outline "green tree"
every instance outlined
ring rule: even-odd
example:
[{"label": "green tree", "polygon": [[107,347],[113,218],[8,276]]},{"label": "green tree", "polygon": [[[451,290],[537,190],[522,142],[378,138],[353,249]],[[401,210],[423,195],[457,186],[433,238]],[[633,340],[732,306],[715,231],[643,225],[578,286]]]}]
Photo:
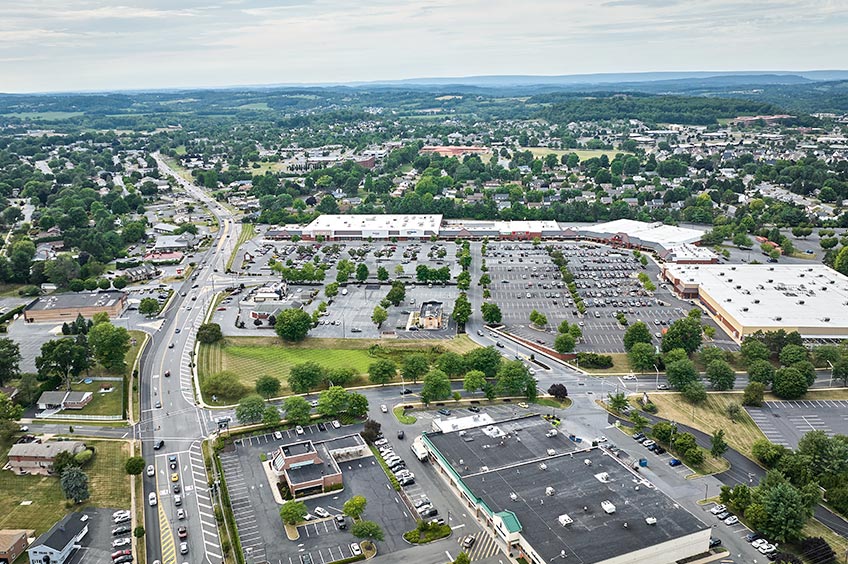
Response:
[{"label": "green tree", "polygon": [[498,393],[509,396],[516,396],[525,395],[528,385],[531,380],[535,383],[526,366],[521,361],[515,360],[503,362],[496,376],[496,385]]},{"label": "green tree", "polygon": [[160,307],[158,300],[154,298],[143,298],[139,304],[138,309],[139,313],[147,317],[151,317],[159,313]]},{"label": "green tree", "polygon": [[479,370],[469,370],[465,375],[463,382],[463,389],[467,392],[472,393],[484,389],[486,382],[486,374]]},{"label": "green tree", "polygon": [[387,269],[383,266],[379,266],[377,272],[377,279],[380,281],[387,281],[389,277],[389,273]]},{"label": "green tree", "polygon": [[767,386],[771,384],[773,380],[775,370],[771,363],[767,360],[756,360],[750,363],[749,362],[747,371],[751,382],[758,382]]},{"label": "green tree", "polygon": [[100,323],[90,329],[88,335],[88,341],[92,348],[94,358],[104,367],[113,372],[123,371],[125,367],[125,357],[130,348],[130,335],[125,328],[116,326],[110,323]]},{"label": "green tree", "polygon": [[238,376],[232,372],[225,371],[208,376],[202,381],[201,388],[204,396],[213,396],[218,399],[237,401],[248,393],[248,389],[241,382]]},{"label": "green tree", "polygon": [[755,338],[748,337],[743,342],[740,348],[740,353],[743,361],[746,366],[750,366],[753,362],[769,359],[771,354],[769,348],[759,340]]},{"label": "green tree", "polygon": [[840,249],[834,260],[834,269],[844,275],[848,276],[848,246],[847,246]]},{"label": "green tree", "polygon": [[767,517],[762,530],[770,539],[782,543],[798,541],[802,536],[801,530],[812,512],[799,491],[786,481],[760,492],[761,501]]},{"label": "green tree", "polygon": [[34,360],[40,376],[44,377],[57,376],[65,383],[68,392],[71,388],[71,383],[82,371],[91,367],[88,347],[79,343],[73,339],[58,339],[45,342],[41,348],[41,354]]},{"label": "green tree", "polygon": [[533,309],[530,314],[529,318],[531,323],[532,323],[538,327],[544,327],[547,323],[547,317],[539,312],[537,310]]},{"label": "green tree", "polygon": [[384,385],[392,380],[397,375],[397,368],[394,362],[385,359],[381,359],[369,365],[368,371],[369,377],[369,381],[374,384]]},{"label": "green tree", "polygon": [[144,537],[145,533],[145,531],[144,527],[139,525],[140,526],[136,526],[133,530],[133,535],[136,539],[140,539]]},{"label": "green tree", "polygon": [[722,429],[718,429],[711,435],[711,446],[710,453],[713,458],[719,458],[726,452],[729,447],[725,440],[725,431]]},{"label": "green tree", "polygon": [[474,349],[464,354],[467,369],[475,369],[484,372],[487,378],[494,378],[503,361],[503,356],[492,346]]},{"label": "green tree", "polygon": [[365,520],[355,522],[351,528],[351,532],[355,537],[367,540],[371,542],[384,540],[384,534],[380,526],[376,522]]},{"label": "green tree", "polygon": [[629,352],[636,343],[645,343],[650,344],[652,339],[650,331],[644,322],[636,322],[628,327],[623,338],[625,351]]},{"label": "green tree", "polygon": [[796,399],[806,394],[808,388],[808,384],[804,375],[794,368],[789,367],[778,369],[775,373],[772,388],[773,392],[779,397],[783,399]]},{"label": "green tree", "polygon": [[441,354],[436,360],[436,367],[452,378],[458,377],[464,374],[468,370],[464,359],[460,354],[449,351]]},{"label": "green tree", "polygon": [[20,349],[18,343],[8,338],[0,338],[0,386],[4,385],[12,379],[17,377],[19,373],[19,365],[21,358]]},{"label": "green tree", "polygon": [[685,350],[687,354],[691,354],[697,350],[702,344],[702,328],[698,320],[689,317],[675,321],[670,325],[666,333],[662,338],[662,351],[665,352],[678,348]]},{"label": "green tree", "polygon": [[76,504],[80,503],[86,500],[90,497],[89,490],[89,480],[87,475],[79,468],[75,466],[67,466],[61,473],[61,487],[66,499],[72,500]]},{"label": "green tree", "polygon": [[338,295],[339,291],[339,285],[337,282],[333,282],[326,285],[324,290],[326,298],[332,298]]},{"label": "green tree", "polygon": [[284,524],[291,525],[295,525],[302,522],[307,512],[306,505],[302,502],[294,500],[291,500],[284,502],[279,511],[280,516]]},{"label": "green tree", "polygon": [[125,470],[128,475],[138,475],[142,473],[146,467],[146,463],[145,459],[141,456],[134,456],[128,458],[125,463]]},{"label": "green tree", "polygon": [[752,456],[768,468],[774,467],[786,453],[787,449],[781,445],[772,444],[768,439],[757,439],[752,445]]},{"label": "green tree", "polygon": [[288,423],[298,425],[302,425],[308,423],[310,419],[311,406],[307,400],[300,396],[290,396],[283,401],[283,409],[285,413],[285,417]]},{"label": "green tree", "polygon": [[472,313],[471,303],[468,299],[466,293],[460,293],[455,302],[452,314],[452,317],[457,324],[462,327],[466,324]]},{"label": "green tree", "polygon": [[563,354],[569,353],[574,350],[576,343],[574,337],[569,333],[560,333],[555,338],[553,347],[556,352]]},{"label": "green tree", "polygon": [[401,374],[406,380],[410,380],[415,383],[426,374],[429,369],[429,361],[426,355],[422,353],[413,353],[405,356],[401,365]]},{"label": "green tree", "polygon": [[200,325],[197,332],[197,340],[204,344],[212,344],[221,340],[223,336],[220,325],[216,323],[205,323]]},{"label": "green tree", "polygon": [[628,357],[632,369],[641,372],[649,371],[654,369],[656,362],[656,355],[654,346],[645,342],[636,342],[630,349],[628,353]]},{"label": "green tree", "polygon": [[727,405],[726,409],[726,413],[729,419],[734,422],[738,421],[741,414],[742,410],[739,404],[731,402]]},{"label": "green tree", "polygon": [[758,407],[762,405],[764,397],[765,387],[763,383],[755,381],[751,381],[746,387],[743,394],[742,405],[749,406],[754,406]]},{"label": "green tree", "polygon": [[676,428],[672,423],[665,421],[660,421],[655,424],[652,429],[651,434],[656,440],[666,445],[670,445],[672,441],[673,437],[676,432]]},{"label": "green tree", "polygon": [[481,306],[481,313],[483,320],[486,324],[493,325],[501,323],[502,319],[502,314],[498,305],[494,303],[484,302]]},{"label": "green tree", "polygon": [[698,404],[706,400],[707,396],[706,390],[704,386],[701,382],[696,380],[688,383],[682,388],[681,393],[684,398],[691,403]]},{"label": "green tree", "polygon": [[698,354],[699,359],[704,366],[708,366],[715,361],[727,361],[727,356],[725,351],[715,346],[709,346],[707,347],[702,347]]},{"label": "green tree", "polygon": [[324,378],[324,370],[322,366],[312,361],[307,362],[295,365],[290,370],[288,378],[289,386],[294,393],[307,393],[318,386]]},{"label": "green tree", "polygon": [[793,344],[787,344],[780,350],[779,358],[782,365],[786,366],[790,366],[803,361],[807,360],[807,349],[802,346]]},{"label": "green tree", "polygon": [[324,391],[319,396],[317,410],[318,413],[325,416],[336,416],[339,414],[347,413],[349,405],[349,394],[343,387],[335,385]]},{"label": "green tree", "polygon": [[706,376],[710,383],[713,390],[722,391],[733,389],[735,381],[735,373],[732,367],[724,360],[714,360],[707,365],[706,372]]},{"label": "green tree", "polygon": [[386,321],[388,317],[387,311],[382,307],[378,305],[374,307],[371,318],[372,322],[376,325],[378,329],[381,327],[382,323]]},{"label": "green tree", "polygon": [[666,365],[666,373],[669,384],[678,390],[682,390],[688,384],[696,381],[698,377],[693,363],[688,360],[679,360]]},{"label": "green tree", "polygon": [[453,564],[470,564],[471,562],[469,555],[465,552],[463,551],[458,554],[456,558],[453,562]]},{"label": "green tree", "polygon": [[401,304],[405,298],[406,294],[405,286],[401,281],[396,281],[392,283],[391,288],[387,294],[386,298],[392,305],[397,306]]},{"label": "green tree", "polygon": [[251,424],[256,423],[262,420],[263,413],[265,406],[263,398],[257,394],[251,394],[241,399],[236,407],[235,412],[236,419],[242,424]]},{"label": "green tree", "polygon": [[257,393],[265,398],[275,397],[279,394],[281,387],[281,383],[279,379],[269,375],[263,375],[258,378],[255,384],[255,389]]},{"label": "green tree", "polygon": [[355,275],[357,281],[362,282],[368,279],[369,273],[369,269],[365,263],[359,263],[356,268]]},{"label": "green tree", "polygon": [[447,375],[443,371],[436,369],[432,369],[424,376],[422,389],[420,394],[422,402],[426,405],[434,401],[440,401],[449,398],[451,394],[451,385]]},{"label": "green tree", "polygon": [[343,513],[355,520],[359,520],[365,510],[367,503],[366,497],[359,495],[355,495],[346,501],[343,505]]},{"label": "green tree", "polygon": [[833,378],[840,382],[841,379],[843,386],[848,384],[848,358],[843,358],[833,364],[832,373]]},{"label": "green tree", "polygon": [[626,395],[622,392],[612,394],[608,394],[608,405],[614,412],[619,413],[623,412],[627,408],[629,404]]},{"label": "green tree", "polygon": [[268,426],[272,426],[277,425],[281,422],[281,417],[279,409],[273,405],[267,405],[263,411],[262,418],[262,424]]},{"label": "green tree", "polygon": [[368,400],[364,395],[353,392],[348,392],[348,409],[347,413],[352,417],[360,418],[365,416],[368,411]]},{"label": "green tree", "polygon": [[283,340],[293,342],[302,341],[307,335],[312,325],[312,319],[308,313],[300,309],[291,308],[283,311],[277,318],[275,326],[275,331]]},{"label": "green tree", "polygon": [[647,427],[649,423],[648,419],[643,416],[637,412],[633,412],[630,417],[633,427],[636,432],[641,432]]}]

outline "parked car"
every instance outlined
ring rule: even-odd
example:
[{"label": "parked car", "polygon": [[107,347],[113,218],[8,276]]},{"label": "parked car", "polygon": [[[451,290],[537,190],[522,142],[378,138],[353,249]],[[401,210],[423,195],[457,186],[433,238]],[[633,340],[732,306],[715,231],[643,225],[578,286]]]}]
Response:
[{"label": "parked car", "polygon": [[157,500],[156,493],[154,492],[150,492],[148,498],[148,502],[150,506],[156,506],[158,502]]},{"label": "parked car", "polygon": [[727,525],[733,525],[739,522],[739,518],[734,515],[730,516],[723,521]]},{"label": "parked car", "polygon": [[729,511],[724,511],[716,515],[716,516],[719,520],[723,521],[732,515]]},{"label": "parked car", "polygon": [[413,503],[413,505],[417,508],[419,508],[430,503],[430,500],[425,496],[424,496],[420,498],[420,499]]},{"label": "parked car", "polygon": [[382,413],[387,413],[388,411],[388,409],[386,405],[385,404],[381,404],[380,409]]},{"label": "parked car", "polygon": [[722,544],[722,542],[720,539],[711,537],[709,544],[709,548],[714,548]]},{"label": "parked car", "polygon": [[282,440],[282,433],[279,431],[275,431],[273,434],[274,438],[277,440]]},{"label": "parked car", "polygon": [[177,456],[173,454],[168,456],[169,465],[170,469],[175,470],[176,470],[177,466]]},{"label": "parked car", "polygon": [[177,510],[177,516],[178,520],[184,520],[186,515],[184,509],[181,508]]},{"label": "parked car", "polygon": [[362,552],[359,544],[357,543],[351,543],[350,546],[351,551],[354,556],[358,556],[362,554]]},{"label": "parked car", "polygon": [[338,514],[334,516],[335,521],[339,529],[342,530],[346,529],[347,527],[345,516],[341,514]]},{"label": "parked car", "polygon": [[341,427],[341,425],[339,421],[337,420],[333,420],[332,423],[333,428],[337,429]]},{"label": "parked car", "polygon": [[438,413],[445,416],[449,416],[451,415],[451,411],[449,409],[443,408],[438,410]]},{"label": "parked car", "polygon": [[672,467],[680,466],[682,463],[679,459],[673,458],[669,460],[669,465]]},{"label": "parked car", "polygon": [[186,542],[181,542],[180,545],[180,554],[187,554],[189,551],[188,543]]},{"label": "parked car", "polygon": [[132,517],[129,513],[125,514],[122,514],[115,518],[114,519],[114,523],[117,524],[125,523],[130,521]]},{"label": "parked car", "polygon": [[304,430],[302,426],[298,425],[295,428],[296,433],[299,435],[300,435],[304,434]]},{"label": "parked car", "polygon": [[187,528],[184,526],[180,526],[178,529],[178,538],[183,539],[187,538]]},{"label": "parked car", "polygon": [[726,505],[722,504],[719,504],[710,509],[711,514],[717,515],[727,510]]},{"label": "parked car", "polygon": [[318,516],[322,518],[326,518],[330,516],[329,512],[328,512],[324,509],[321,507],[317,507],[314,509],[314,513]]},{"label": "parked car", "polygon": [[397,438],[402,440],[405,436],[405,434],[403,430],[398,430],[397,433]]},{"label": "parked car", "polygon": [[756,532],[751,532],[746,535],[745,539],[747,542],[752,543],[758,540],[762,539],[762,533]]},{"label": "parked car", "polygon": [[468,406],[468,410],[475,413],[479,413],[480,412],[480,408],[477,406],[473,406],[473,405],[469,407]]},{"label": "parked car", "polygon": [[156,441],[155,441],[153,446],[154,450],[160,450],[164,445],[164,440],[160,439]]},{"label": "parked car", "polygon": [[130,545],[132,543],[132,539],[129,537],[124,537],[113,540],[111,544],[112,548],[118,548],[124,546]]},{"label": "parked car", "polygon": [[124,564],[131,563],[133,559],[132,555],[126,555],[117,558],[113,560],[113,564]]},{"label": "parked car", "polygon": [[118,536],[126,534],[128,534],[131,530],[130,526],[123,526],[117,527],[112,530],[112,535],[114,536]]}]

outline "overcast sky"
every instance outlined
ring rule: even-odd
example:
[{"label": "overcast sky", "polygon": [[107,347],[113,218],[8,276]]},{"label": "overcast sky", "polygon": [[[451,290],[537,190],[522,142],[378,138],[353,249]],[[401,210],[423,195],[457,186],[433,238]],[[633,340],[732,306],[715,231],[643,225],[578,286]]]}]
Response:
[{"label": "overcast sky", "polygon": [[360,81],[422,77],[515,74],[560,74],[681,70],[785,70],[838,69],[848,67],[848,2],[841,0],[246,0],[0,0],[0,92],[120,89]]}]

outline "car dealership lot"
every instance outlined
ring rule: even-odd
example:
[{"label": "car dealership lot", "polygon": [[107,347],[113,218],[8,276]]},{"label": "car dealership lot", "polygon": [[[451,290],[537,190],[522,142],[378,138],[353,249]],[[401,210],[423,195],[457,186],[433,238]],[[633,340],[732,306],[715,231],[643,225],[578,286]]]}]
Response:
[{"label": "car dealership lot", "polygon": [[792,400],[790,401],[767,401],[760,407],[745,407],[748,413],[764,434],[771,442],[795,449],[800,439],[808,432],[819,429],[830,436],[848,433],[848,400]]}]

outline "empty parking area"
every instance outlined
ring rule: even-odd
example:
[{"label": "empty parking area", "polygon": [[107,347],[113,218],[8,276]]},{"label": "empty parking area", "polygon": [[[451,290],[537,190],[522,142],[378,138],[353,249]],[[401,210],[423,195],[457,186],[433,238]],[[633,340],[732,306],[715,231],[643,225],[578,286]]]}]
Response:
[{"label": "empty parking area", "polygon": [[824,431],[829,436],[848,433],[848,400],[794,400],[790,401],[765,401],[762,407],[745,407],[748,413],[769,441],[791,448],[796,448],[800,439],[807,433],[814,430]]}]

